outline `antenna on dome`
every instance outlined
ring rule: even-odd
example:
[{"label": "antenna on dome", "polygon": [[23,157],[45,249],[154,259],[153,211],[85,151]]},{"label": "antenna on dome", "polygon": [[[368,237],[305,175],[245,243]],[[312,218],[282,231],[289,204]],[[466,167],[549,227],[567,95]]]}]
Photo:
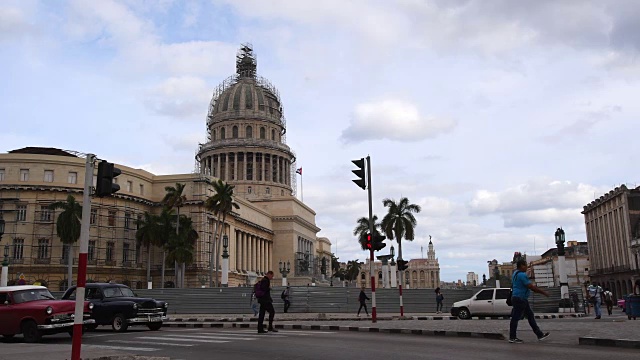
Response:
[{"label": "antenna on dome", "polygon": [[240,78],[251,77],[255,77],[256,73],[257,65],[257,61],[255,56],[253,52],[253,48],[252,44],[248,43],[243,43],[237,53],[236,58],[236,71]]}]

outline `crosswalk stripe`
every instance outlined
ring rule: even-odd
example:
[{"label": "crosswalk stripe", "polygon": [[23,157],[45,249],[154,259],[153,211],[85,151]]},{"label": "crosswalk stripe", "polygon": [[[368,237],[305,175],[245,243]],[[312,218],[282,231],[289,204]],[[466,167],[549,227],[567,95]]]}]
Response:
[{"label": "crosswalk stripe", "polygon": [[254,337],[241,337],[230,335],[224,335],[226,334],[218,335],[184,335],[176,334],[174,335],[169,335],[165,338],[169,337],[173,338],[176,337],[181,338],[204,339],[210,339],[231,340],[256,340],[256,338]]},{"label": "crosswalk stripe", "polygon": [[192,342],[213,343],[226,343],[230,341],[228,338],[226,341],[220,340],[198,339],[179,338],[159,337],[152,337],[148,336],[146,337],[138,337],[137,339],[153,340],[174,341],[183,342],[187,342],[191,341]]},{"label": "crosswalk stripe", "polygon": [[85,345],[82,347],[86,348],[90,348],[107,349],[114,350],[135,351],[147,351],[145,352],[157,351],[162,350],[157,348],[139,347],[116,346],[105,345]]},{"label": "crosswalk stripe", "polygon": [[[234,335],[238,335],[256,337],[263,337],[265,336],[261,334],[257,334],[255,330],[250,333],[251,332],[239,332],[219,331],[215,331],[216,334]],[[275,335],[275,333],[269,333],[268,337],[288,337],[285,335]]]},{"label": "crosswalk stripe", "polygon": [[139,341],[121,340],[109,340],[106,342],[113,343],[133,344],[154,345],[167,345],[179,347],[190,347],[195,345],[193,344],[170,344],[158,342]]},{"label": "crosswalk stripe", "polygon": [[[283,329],[279,329],[279,332],[281,332],[284,334],[294,335],[305,336],[319,334],[332,334],[335,332],[319,331],[305,331],[295,330]],[[257,330],[244,330],[241,332],[254,332]]]}]

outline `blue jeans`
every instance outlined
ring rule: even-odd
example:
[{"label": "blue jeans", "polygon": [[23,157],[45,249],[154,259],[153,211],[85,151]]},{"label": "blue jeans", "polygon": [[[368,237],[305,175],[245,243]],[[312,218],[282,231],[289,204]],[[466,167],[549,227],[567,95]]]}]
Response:
[{"label": "blue jeans", "polygon": [[522,318],[523,314],[526,315],[528,321],[533,331],[537,337],[541,337],[543,333],[539,328],[535,320],[534,314],[529,304],[528,300],[518,297],[512,297],[512,309],[510,323],[510,339],[513,339],[517,338],[516,334],[519,320]]},{"label": "blue jeans", "polygon": [[601,299],[596,298],[596,301],[594,305],[595,313],[596,317],[601,317],[601,303],[602,305]]}]

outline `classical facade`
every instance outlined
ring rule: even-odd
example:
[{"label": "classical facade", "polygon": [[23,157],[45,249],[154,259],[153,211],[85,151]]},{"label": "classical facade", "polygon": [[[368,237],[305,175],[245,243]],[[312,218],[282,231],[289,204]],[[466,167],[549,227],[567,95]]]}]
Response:
[{"label": "classical facade", "polygon": [[588,204],[583,208],[590,258],[590,269],[589,273],[592,282],[611,289],[617,298],[634,291],[634,286],[638,285],[637,291],[640,291],[640,267],[639,263],[640,239],[640,187],[630,189],[623,184]]},{"label": "classical facade", "polygon": [[[215,92],[207,119],[208,143],[199,145],[197,158],[198,170],[191,174],[158,175],[116,163],[123,173],[115,179],[122,189],[111,197],[92,199],[88,278],[97,281],[113,280],[141,288],[146,286],[146,264],[151,263],[152,282],[154,287],[162,286],[162,250],[153,247],[150,254],[135,241],[137,221],[145,212],[158,213],[161,209],[166,186],[184,183],[187,201],[179,212],[190,217],[199,236],[194,253],[194,262],[186,268],[186,287],[208,286],[210,268],[221,270],[220,259],[212,258],[213,249],[219,241],[213,240],[215,216],[204,207],[204,201],[212,194],[214,181],[221,179],[235,186],[235,201],[241,207],[228,216],[224,232],[229,238],[230,286],[248,286],[268,270],[274,270],[276,279],[280,278],[279,263],[290,264],[289,283],[293,285],[325,284],[324,274],[331,274],[331,244],[329,239],[316,237],[320,230],[315,223],[315,212],[293,195],[294,183],[290,172],[296,158],[285,142],[285,123],[279,94],[272,85],[255,74],[256,63],[250,46],[242,46],[237,58],[237,74],[227,79]],[[73,152],[49,148],[24,148],[0,155],[0,213],[6,222],[6,229],[0,245],[10,244],[10,280],[23,276],[30,282],[43,282],[54,288],[65,282],[68,251],[56,235],[55,224],[59,211],[48,210],[48,205],[72,195],[81,203],[83,190],[85,158]],[[174,280],[174,264],[165,264],[164,283]]]}]

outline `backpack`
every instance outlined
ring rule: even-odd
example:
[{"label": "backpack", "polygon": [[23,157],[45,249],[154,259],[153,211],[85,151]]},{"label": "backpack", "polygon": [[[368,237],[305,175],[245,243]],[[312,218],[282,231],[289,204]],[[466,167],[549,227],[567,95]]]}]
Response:
[{"label": "backpack", "polygon": [[261,298],[265,296],[266,294],[266,293],[262,288],[262,281],[258,281],[254,286],[254,291],[256,299],[257,298]]},{"label": "backpack", "polygon": [[608,292],[605,292],[605,297],[606,301],[612,301],[612,293],[610,291],[606,291]]},{"label": "backpack", "polygon": [[281,299],[284,300],[285,300],[285,290],[283,290],[281,294]]}]

